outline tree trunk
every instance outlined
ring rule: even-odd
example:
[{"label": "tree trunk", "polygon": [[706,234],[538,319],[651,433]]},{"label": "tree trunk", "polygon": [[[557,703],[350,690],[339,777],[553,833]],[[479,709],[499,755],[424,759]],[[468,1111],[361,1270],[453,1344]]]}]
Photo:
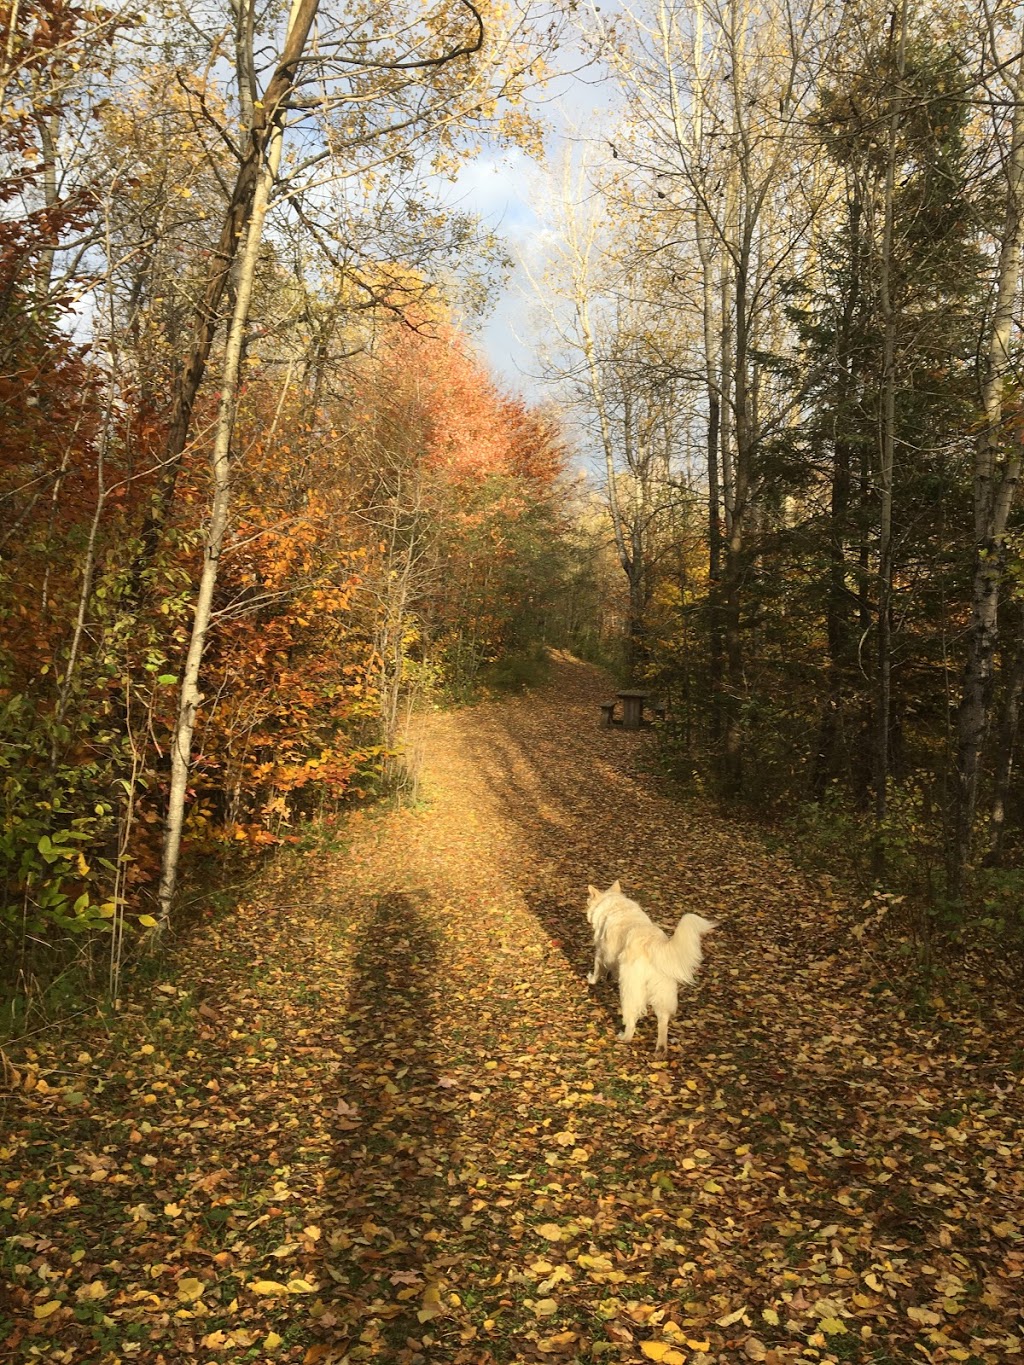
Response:
[{"label": "tree trunk", "polygon": [[[277,110],[265,159],[257,174],[249,209],[244,250],[237,273],[235,302],[227,334],[221,378],[221,393],[211,463],[213,485],[209,521],[192,630],[180,689],[178,719],[171,746],[171,777],[158,899],[159,908],[158,933],[168,925],[176,887],[188,782],[192,758],[192,741],[198,710],[203,698],[199,688],[200,671],[210,625],[220,557],[227,529],[231,484],[231,441],[236,417],[241,359],[265,217],[281,154],[284,130]],[[315,0],[294,0],[285,45],[292,77],[302,48],[294,43],[296,27],[305,21],[304,34],[308,32],[316,6]],[[274,78],[273,86],[285,65],[283,60]],[[277,96],[278,103],[285,97],[283,88]]]},{"label": "tree trunk", "polygon": [[724,778],[727,790],[733,794],[740,793],[743,779],[742,764],[743,755],[741,709],[746,688],[742,626],[742,602],[749,558],[747,535],[755,436],[751,421],[750,396],[750,305],[748,287],[750,283],[752,234],[757,220],[745,210],[738,252],[735,259],[734,304],[733,410],[734,458],[732,485],[732,510],[726,537],[724,575],[724,628],[728,694],[724,734]]},{"label": "tree trunk", "polygon": [[990,722],[993,664],[998,641],[999,586],[1005,568],[1007,526],[1021,470],[1019,437],[1015,432],[1006,443],[1002,430],[1004,384],[1010,368],[1010,346],[1015,305],[1020,279],[1024,218],[1021,199],[1024,192],[1024,55],[1016,69],[1010,148],[1005,169],[1007,185],[1005,217],[997,272],[995,301],[984,361],[982,396],[984,424],[976,443],[974,470],[974,559],[972,579],[972,608],[958,721],[957,790],[955,829],[950,872],[950,894],[961,896],[970,859],[982,758]]},{"label": "tree trunk", "polygon": [[878,283],[883,332],[883,349],[880,400],[878,488],[879,512],[877,635],[877,658],[873,773],[875,834],[873,861],[875,876],[882,875],[885,854],[883,829],[887,815],[891,698],[891,631],[893,475],[894,469],[897,317],[893,297],[892,261],[893,257],[896,165],[905,65],[907,22],[907,0],[903,0],[898,14],[893,13],[890,46],[896,49],[895,77],[897,84],[891,91],[883,213],[884,217]]},{"label": "tree trunk", "polygon": [[1005,675],[995,764],[993,800],[990,816],[989,848],[985,863],[990,866],[997,866],[1001,864],[1005,831],[1005,808],[1013,771],[1014,753],[1019,723],[1021,695],[1024,690],[1024,601],[1017,599],[1017,637],[1012,658],[1008,667],[1004,665]]},{"label": "tree trunk", "polygon": [[860,303],[860,277],[862,208],[859,181],[854,177],[848,208],[848,224],[850,243],[850,278],[839,328],[838,347],[839,370],[831,435],[832,465],[828,543],[829,562],[825,620],[828,647],[827,690],[812,781],[813,796],[820,802],[830,784],[841,771],[848,727],[847,710],[853,649],[852,602],[847,569],[847,553],[852,490],[854,450],[846,435],[849,408],[856,386],[856,364],[853,353],[853,329]]},{"label": "tree trunk", "polygon": [[696,236],[702,271],[703,321],[706,397],[708,406],[706,444],[708,488],[708,567],[709,573],[708,604],[710,709],[711,741],[716,748],[722,733],[723,646],[720,601],[722,562],[721,496],[719,469],[719,449],[722,399],[719,374],[717,370],[718,350],[715,333],[714,278],[715,257],[710,248],[703,210],[698,206],[696,213]]}]

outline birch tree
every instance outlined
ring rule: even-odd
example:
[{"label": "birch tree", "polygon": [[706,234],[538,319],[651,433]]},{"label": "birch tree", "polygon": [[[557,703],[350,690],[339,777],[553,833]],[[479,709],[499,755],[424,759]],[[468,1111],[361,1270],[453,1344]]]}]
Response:
[{"label": "birch tree", "polygon": [[[709,565],[711,571],[710,654],[722,748],[722,777],[733,792],[742,782],[743,710],[746,687],[744,596],[755,560],[759,465],[767,440],[794,412],[794,394],[759,362],[769,338],[777,335],[784,287],[794,271],[816,206],[817,177],[803,159],[803,123],[822,56],[824,5],[778,2],[699,5],[695,11],[667,0],[649,8],[627,7],[625,25],[629,40],[616,46],[612,59],[630,110],[619,152],[643,187],[644,212],[661,228],[661,253],[681,278],[692,278],[695,266],[699,283],[685,303],[699,316],[704,348],[685,368],[690,381],[700,375],[705,392]],[[666,293],[661,306],[669,313],[674,300]]]},{"label": "birch tree", "polygon": [[221,370],[221,389],[211,460],[212,491],[203,559],[188,650],[181,679],[178,719],[171,743],[171,772],[161,877],[158,889],[159,927],[167,926],[176,886],[196,714],[202,699],[199,683],[202,660],[210,625],[219,563],[227,530],[231,483],[231,442],[236,418],[240,366],[257,264],[272,188],[280,166],[283,138],[283,112],[281,108],[293,82],[319,0],[293,0],[280,61],[262,102],[270,107],[268,121],[260,114],[259,132],[252,139],[257,172],[250,199],[240,198],[238,205],[246,210],[244,247],[237,266],[234,303],[228,327]]},{"label": "birch tree", "polygon": [[614,205],[611,175],[600,176],[595,167],[565,159],[552,215],[556,238],[544,274],[534,279],[534,291],[545,312],[545,372],[577,414],[594,445],[616,556],[627,583],[626,666],[631,676],[643,667],[646,657],[647,616],[655,581],[655,564],[664,548],[658,535],[677,497],[675,476],[683,441],[683,353],[688,336],[677,318],[667,327],[664,316],[648,304],[653,282],[644,278],[645,233],[621,211],[600,217],[587,209],[584,185],[601,185]]},{"label": "birch tree", "polygon": [[953,894],[960,896],[970,860],[982,760],[991,717],[994,661],[999,635],[1000,588],[1007,564],[1007,532],[1021,471],[1020,435],[1004,428],[1005,392],[1013,371],[1014,326],[1021,279],[1021,255],[1024,244],[1024,54],[1017,58],[1010,90],[1011,112],[1008,143],[1002,165],[1004,215],[983,356],[981,387],[982,424],[977,438],[973,472],[974,547],[971,592],[971,613],[961,699],[958,713],[957,804],[951,879]]}]

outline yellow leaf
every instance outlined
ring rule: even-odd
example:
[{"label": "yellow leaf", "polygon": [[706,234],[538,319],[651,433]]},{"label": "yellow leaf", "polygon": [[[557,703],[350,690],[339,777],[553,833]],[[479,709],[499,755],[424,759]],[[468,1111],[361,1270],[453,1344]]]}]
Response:
[{"label": "yellow leaf", "polygon": [[923,1307],[912,1306],[907,1308],[907,1316],[913,1321],[926,1326],[934,1326],[939,1324],[943,1321],[941,1315],[933,1311]]},{"label": "yellow leaf", "polygon": [[798,1172],[808,1172],[808,1164],[804,1158],[795,1154],[791,1154],[787,1159],[789,1166],[794,1170]]},{"label": "yellow leaf", "polygon": [[779,1314],[774,1308],[767,1307],[762,1310],[762,1318],[772,1326],[778,1326],[780,1321]]},{"label": "yellow leaf", "polygon": [[297,1277],[289,1280],[287,1287],[288,1291],[293,1294],[303,1294],[316,1292],[317,1286],[305,1279]]},{"label": "yellow leaf", "polygon": [[138,915],[138,923],[147,928],[151,928],[156,927],[157,921],[152,915],[146,914]]},{"label": "yellow leaf", "polygon": [[696,1351],[708,1352],[710,1349],[710,1340],[705,1338],[699,1340],[695,1339],[685,1338],[685,1344],[690,1349]]},{"label": "yellow leaf", "polygon": [[548,1317],[554,1315],[558,1310],[558,1305],[557,1301],[551,1298],[542,1298],[534,1303],[533,1312],[538,1317]]},{"label": "yellow leaf", "polygon": [[97,1280],[81,1287],[76,1293],[76,1298],[80,1301],[98,1301],[106,1297],[109,1291],[102,1281]]},{"label": "yellow leaf", "polygon": [[204,1293],[206,1286],[203,1282],[195,1278],[182,1278],[177,1285],[177,1298],[183,1302],[189,1303],[197,1301]]},{"label": "yellow leaf", "polygon": [[612,1269],[612,1263],[610,1258],[606,1255],[601,1254],[593,1256],[586,1254],[581,1254],[578,1258],[577,1263],[580,1267],[588,1270],[599,1271],[607,1271]]},{"label": "yellow leaf", "polygon": [[250,1283],[249,1288],[255,1293],[262,1296],[285,1295],[288,1293],[288,1287],[282,1283],[270,1280],[258,1280]]},{"label": "yellow leaf", "polygon": [[572,1331],[565,1331],[537,1341],[537,1349],[546,1354],[565,1350],[576,1342],[577,1334]]},{"label": "yellow leaf", "polygon": [[662,1365],[685,1365],[685,1357],[669,1343],[661,1341],[647,1341],[641,1343],[641,1351],[648,1358],[662,1363]]},{"label": "yellow leaf", "polygon": [[421,1324],[430,1321],[442,1311],[440,1292],[437,1285],[431,1284],[426,1287],[423,1294],[420,1308],[417,1314],[417,1318]]},{"label": "yellow leaf", "polygon": [[846,1325],[839,1319],[831,1317],[824,1317],[819,1322],[819,1327],[822,1332],[828,1335],[839,1335],[847,1333]]},{"label": "yellow leaf", "polygon": [[557,1242],[563,1240],[563,1232],[559,1225],[552,1223],[547,1223],[537,1227],[536,1231],[543,1237],[550,1241]]},{"label": "yellow leaf", "polygon": [[283,1342],[283,1338],[275,1332],[272,1331],[268,1333],[263,1342],[264,1348],[268,1350],[276,1350]]},{"label": "yellow leaf", "polygon": [[57,1311],[62,1306],[59,1301],[54,1300],[35,1307],[33,1313],[34,1318],[38,1320],[47,1318]]},{"label": "yellow leaf", "polygon": [[745,1305],[729,1314],[725,1315],[717,1320],[717,1325],[724,1327],[730,1326],[734,1324],[744,1317],[747,1311]]},{"label": "yellow leaf", "polygon": [[657,1361],[663,1361],[671,1349],[668,1343],[657,1341],[646,1341],[641,1343],[641,1351],[643,1355],[652,1360]]}]

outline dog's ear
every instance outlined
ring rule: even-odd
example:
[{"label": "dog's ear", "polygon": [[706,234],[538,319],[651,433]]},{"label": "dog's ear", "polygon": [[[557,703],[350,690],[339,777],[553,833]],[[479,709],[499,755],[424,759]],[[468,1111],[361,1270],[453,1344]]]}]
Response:
[{"label": "dog's ear", "polygon": [[617,879],[609,889],[609,894],[621,894],[621,888],[620,881]]},{"label": "dog's ear", "polygon": [[592,901],[600,897],[602,893],[594,885],[588,885],[588,900]]}]

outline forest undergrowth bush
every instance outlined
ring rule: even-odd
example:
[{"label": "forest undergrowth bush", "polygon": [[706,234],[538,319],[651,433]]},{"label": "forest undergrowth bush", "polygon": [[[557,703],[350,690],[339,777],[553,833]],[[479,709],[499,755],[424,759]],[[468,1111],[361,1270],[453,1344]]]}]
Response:
[{"label": "forest undergrowth bush", "polygon": [[851,931],[859,925],[886,950],[896,976],[927,981],[980,953],[1009,972],[1024,969],[1024,875],[1012,847],[1003,849],[1004,866],[989,866],[980,847],[962,898],[948,896],[949,798],[942,780],[942,764],[926,765],[889,780],[885,820],[879,825],[870,801],[856,801],[845,783],[835,779],[817,798],[808,793],[812,758],[808,731],[794,706],[762,706],[748,716],[747,779],[739,796],[724,789],[718,764],[697,746],[697,735],[706,740],[699,720],[678,707],[658,727],[657,765],[685,797],[711,801],[723,818],[736,819],[752,828],[770,849],[781,851],[801,869],[834,885],[849,903]]},{"label": "forest undergrowth bush", "polygon": [[870,809],[859,808],[835,785],[819,801],[805,800],[769,826],[768,842],[784,849],[797,865],[842,886],[904,971],[910,966],[928,978],[981,951],[988,960],[1014,972],[1024,967],[1024,872],[1018,867],[987,867],[980,855],[961,899],[956,900],[947,895],[948,831],[931,774],[922,771],[899,783],[891,781],[885,821],[880,830]]}]

